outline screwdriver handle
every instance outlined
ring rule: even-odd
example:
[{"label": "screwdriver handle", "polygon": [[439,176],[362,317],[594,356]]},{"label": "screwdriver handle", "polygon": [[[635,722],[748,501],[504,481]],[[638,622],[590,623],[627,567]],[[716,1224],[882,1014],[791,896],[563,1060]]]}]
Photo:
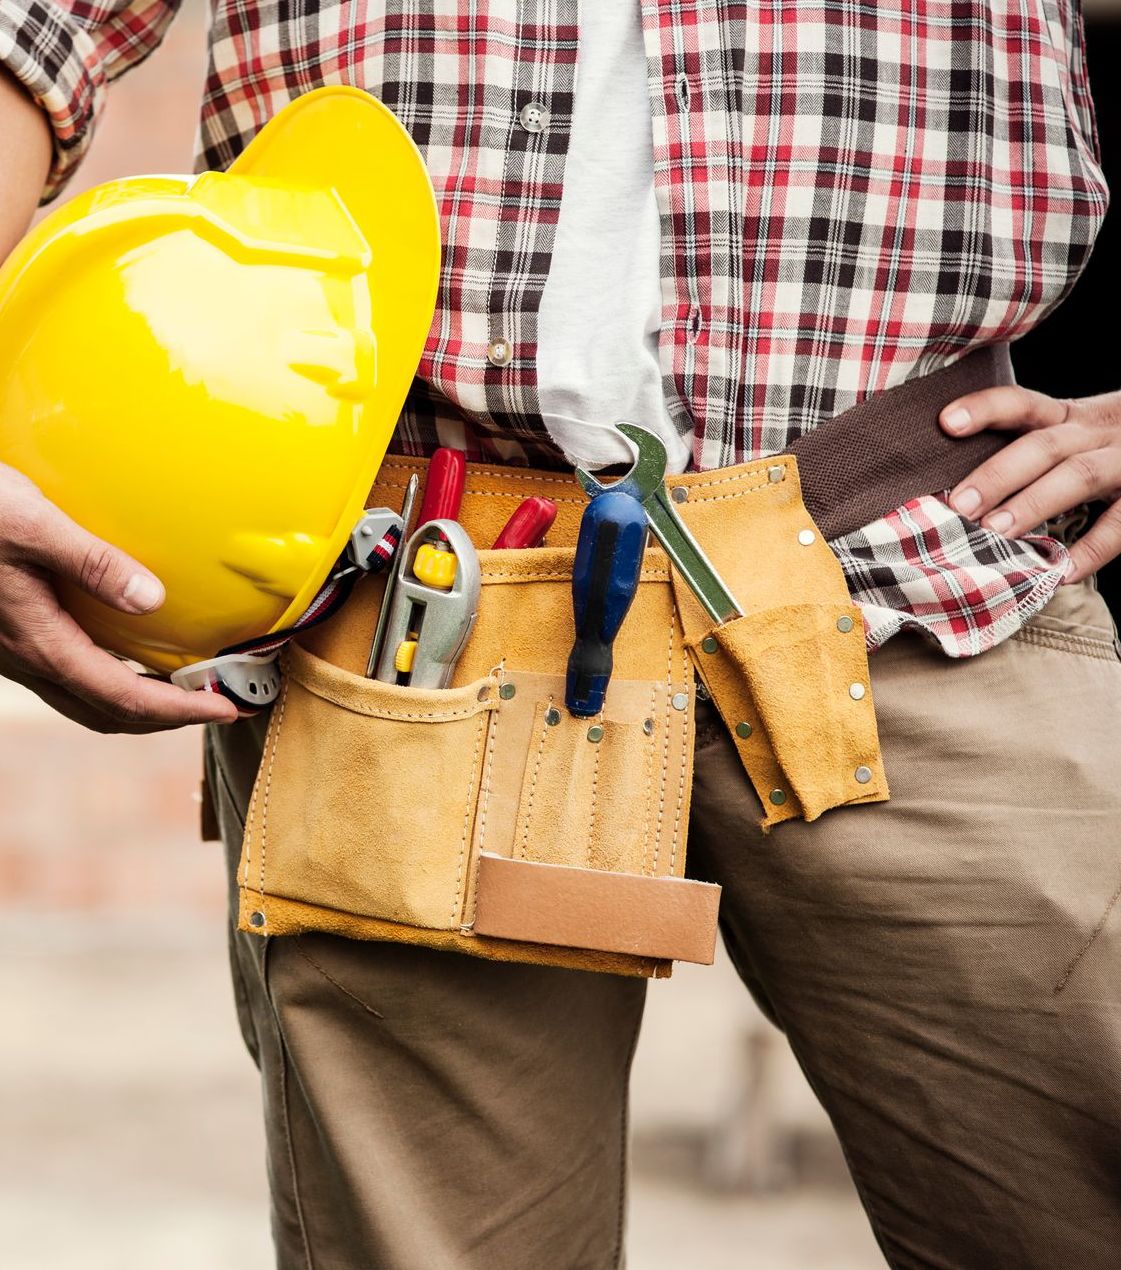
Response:
[{"label": "screwdriver handle", "polygon": [[522,548],[535,547],[540,543],[555,520],[557,513],[557,505],[553,500],[542,497],[529,497],[522,501],[509,518],[493,545],[493,549]]},{"label": "screwdriver handle", "polygon": [[430,461],[426,478],[421,508],[417,523],[418,528],[434,520],[441,519],[458,520],[465,482],[465,454],[459,450],[443,447],[434,452]]},{"label": "screwdriver handle", "polygon": [[572,589],[576,637],[568,663],[566,683],[566,706],[577,717],[593,717],[602,710],[613,663],[613,643],[636,593],[643,559],[648,521],[642,504],[629,494],[609,490],[594,497],[583,514],[575,556]]}]

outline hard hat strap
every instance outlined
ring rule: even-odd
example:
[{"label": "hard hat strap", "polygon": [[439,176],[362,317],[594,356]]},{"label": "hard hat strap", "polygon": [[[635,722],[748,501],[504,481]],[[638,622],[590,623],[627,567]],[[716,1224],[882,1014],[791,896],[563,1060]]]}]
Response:
[{"label": "hard hat strap", "polygon": [[[343,605],[360,576],[382,572],[392,560],[401,542],[400,517],[387,520],[376,513],[366,513],[345,553],[339,558],[331,574],[298,621],[284,629],[222,648],[215,658],[184,667],[172,674],[171,681],[187,689],[220,693],[233,701],[244,714],[253,713],[271,704],[279,693],[280,679],[273,666],[277,655],[293,637],[328,619]],[[360,532],[370,524],[379,524],[384,530],[372,547],[367,547]]]}]

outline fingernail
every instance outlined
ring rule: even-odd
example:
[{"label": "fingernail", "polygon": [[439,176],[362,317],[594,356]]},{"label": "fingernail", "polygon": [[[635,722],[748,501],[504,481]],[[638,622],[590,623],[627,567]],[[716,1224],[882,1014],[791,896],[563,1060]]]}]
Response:
[{"label": "fingernail", "polygon": [[985,521],[985,527],[995,532],[1003,534],[1011,527],[1014,518],[1012,514],[1005,511],[1001,511],[993,514]]},{"label": "fingernail", "polygon": [[965,429],[971,423],[971,416],[968,410],[962,407],[958,407],[951,411],[945,417],[943,421],[945,426],[952,431],[960,431]]},{"label": "fingernail", "polygon": [[130,578],[123,591],[122,598],[126,605],[135,613],[147,613],[159,607],[165,598],[163,585],[149,574],[135,573]]},{"label": "fingernail", "polygon": [[972,487],[966,487],[954,496],[951,501],[954,508],[962,514],[967,516],[971,515],[978,509],[982,500],[981,495],[977,489]]}]

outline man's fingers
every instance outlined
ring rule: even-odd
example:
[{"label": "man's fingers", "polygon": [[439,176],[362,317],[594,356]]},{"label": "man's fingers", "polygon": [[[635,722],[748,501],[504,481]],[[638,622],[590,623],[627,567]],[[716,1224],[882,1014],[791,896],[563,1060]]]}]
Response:
[{"label": "man's fingers", "polygon": [[1048,428],[1065,422],[1070,412],[1070,402],[1014,385],[989,388],[963,397],[948,404],[940,413],[939,420],[943,429],[951,435],[969,435],[988,428],[999,430]]},{"label": "man's fingers", "polygon": [[210,722],[232,722],[237,716],[236,707],[224,697],[211,693],[186,691],[168,683],[144,677],[95,645],[69,615],[59,609],[47,628],[41,625],[33,646],[21,647],[18,643],[9,650],[33,676],[56,683],[70,693],[93,706],[115,724],[126,727],[140,723],[171,727]]},{"label": "man's fingers", "polygon": [[38,498],[28,504],[9,526],[8,537],[26,559],[75,584],[106,604],[123,611],[136,614],[153,611],[163,603],[165,596],[163,585],[155,576],[124,552],[87,532],[47,500]]},{"label": "man's fingers", "polygon": [[1107,451],[1078,452],[1047,472],[981,519],[984,526],[1008,538],[1019,537],[1046,521],[1063,514],[1079,504],[1095,498],[1106,487],[1108,470],[1115,461]]},{"label": "man's fingers", "polygon": [[949,500],[954,509],[966,517],[977,520],[1019,491],[1023,490],[1057,465],[1085,448],[1086,437],[1083,429],[1074,424],[1064,424],[1053,428],[1036,431],[1014,440],[977,468],[951,492]]},{"label": "man's fingers", "polygon": [[1070,550],[1071,565],[1063,580],[1066,585],[1082,580],[1121,554],[1121,503],[1114,503],[1099,518],[1086,534],[1073,544]]}]

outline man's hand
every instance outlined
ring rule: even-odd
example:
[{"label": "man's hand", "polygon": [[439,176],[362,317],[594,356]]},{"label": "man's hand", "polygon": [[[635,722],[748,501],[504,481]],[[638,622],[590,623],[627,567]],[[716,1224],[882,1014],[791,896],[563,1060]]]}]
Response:
[{"label": "man's hand", "polygon": [[1082,538],[1070,548],[1071,564],[1063,582],[1076,583],[1121,554],[1121,440],[1121,391],[1082,399],[1060,400],[1017,386],[1001,386],[968,395],[949,404],[940,414],[940,424],[949,435],[965,436],[987,429],[1019,431],[1025,433],[977,468],[950,493],[950,504],[960,513],[1009,538],[1015,538],[1087,501],[1102,500],[1112,504]]},{"label": "man's hand", "polygon": [[97,732],[147,732],[206,722],[232,722],[238,715],[233,703],[215,694],[192,692],[140,675],[95,645],[59,603],[51,578],[67,579],[111,607],[130,614],[149,612],[163,604],[164,588],[154,576],[122,552],[84,531],[45,498],[31,481],[0,464],[0,675],[25,685],[60,713]]}]

